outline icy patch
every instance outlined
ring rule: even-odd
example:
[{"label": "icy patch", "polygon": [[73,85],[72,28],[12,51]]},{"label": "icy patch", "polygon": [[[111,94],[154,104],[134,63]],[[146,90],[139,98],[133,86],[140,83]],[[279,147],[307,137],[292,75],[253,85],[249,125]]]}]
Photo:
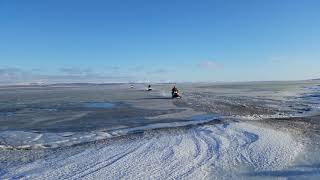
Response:
[{"label": "icy patch", "polygon": [[218,120],[219,116],[208,114],[203,114],[201,115],[193,116],[185,119],[185,121],[181,121],[166,123],[155,123],[143,126],[136,127],[130,128],[122,128],[110,130],[102,130],[87,132],[67,132],[61,133],[39,132],[11,131],[4,131],[0,132],[0,149],[28,149],[51,148],[55,148],[60,147],[71,146],[77,144],[86,143],[98,140],[108,139],[138,132],[141,132],[153,129],[167,128],[180,127],[190,125],[194,125],[201,124],[213,121]]},{"label": "icy patch", "polygon": [[295,141],[289,134],[270,129],[259,127],[245,123],[234,123],[232,124],[222,124],[198,126],[193,128],[183,129],[154,130],[145,132],[142,137],[118,140],[98,146],[86,147],[81,153],[59,153],[59,156],[47,157],[43,160],[39,160],[28,164],[15,167],[6,171],[9,172],[1,177],[3,178],[50,179],[162,179],[238,179],[247,172],[266,170],[276,170],[288,167],[294,161],[296,156],[303,150],[303,146]]},{"label": "icy patch", "polygon": [[0,117],[2,116],[11,117],[9,116],[13,116],[16,114],[13,112],[0,112]]},{"label": "icy patch", "polygon": [[103,102],[87,102],[89,103],[85,103],[84,106],[88,108],[103,108],[110,109],[114,107],[115,105],[111,103]]},{"label": "icy patch", "polygon": [[312,86],[314,87],[309,87],[305,88],[305,92],[301,94],[300,95],[297,99],[300,102],[305,105],[305,107],[299,110],[302,112],[310,114],[310,115],[319,113],[320,103],[320,86]]}]

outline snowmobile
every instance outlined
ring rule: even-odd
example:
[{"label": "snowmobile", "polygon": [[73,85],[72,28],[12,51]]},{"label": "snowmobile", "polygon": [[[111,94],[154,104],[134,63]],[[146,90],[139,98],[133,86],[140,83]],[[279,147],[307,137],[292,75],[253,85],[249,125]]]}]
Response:
[{"label": "snowmobile", "polygon": [[181,96],[178,90],[174,91],[172,93],[172,98],[181,98]]}]

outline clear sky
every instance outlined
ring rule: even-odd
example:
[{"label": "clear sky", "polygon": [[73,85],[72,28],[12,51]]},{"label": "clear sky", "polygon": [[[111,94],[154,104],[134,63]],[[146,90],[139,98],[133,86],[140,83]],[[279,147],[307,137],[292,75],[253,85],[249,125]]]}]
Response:
[{"label": "clear sky", "polygon": [[107,82],[128,81],[242,81],[307,79],[320,77],[320,0],[210,0],[206,1],[172,0],[68,0],[0,0],[0,83],[36,81],[103,81]]}]

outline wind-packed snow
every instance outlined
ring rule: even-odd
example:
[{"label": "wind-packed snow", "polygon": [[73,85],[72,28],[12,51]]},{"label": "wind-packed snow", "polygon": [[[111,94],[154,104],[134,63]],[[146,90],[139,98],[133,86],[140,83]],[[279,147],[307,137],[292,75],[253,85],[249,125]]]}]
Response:
[{"label": "wind-packed snow", "polygon": [[140,135],[124,138],[86,147],[79,153],[67,153],[68,149],[54,156],[52,155],[28,164],[11,168],[6,171],[9,172],[1,178],[44,179],[157,179],[236,179],[244,176],[252,170],[258,171],[269,170],[274,170],[285,168],[291,164],[299,153],[303,150],[303,146],[297,142],[287,133],[257,126],[242,122],[243,123],[236,123],[210,124],[198,126],[147,131]]}]

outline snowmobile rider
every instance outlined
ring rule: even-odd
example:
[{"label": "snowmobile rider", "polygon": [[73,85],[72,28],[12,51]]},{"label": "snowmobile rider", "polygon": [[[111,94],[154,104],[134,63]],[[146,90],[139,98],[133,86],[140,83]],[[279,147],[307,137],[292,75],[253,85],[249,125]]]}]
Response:
[{"label": "snowmobile rider", "polygon": [[172,96],[175,92],[179,92],[177,88],[176,87],[175,85],[172,89]]}]

